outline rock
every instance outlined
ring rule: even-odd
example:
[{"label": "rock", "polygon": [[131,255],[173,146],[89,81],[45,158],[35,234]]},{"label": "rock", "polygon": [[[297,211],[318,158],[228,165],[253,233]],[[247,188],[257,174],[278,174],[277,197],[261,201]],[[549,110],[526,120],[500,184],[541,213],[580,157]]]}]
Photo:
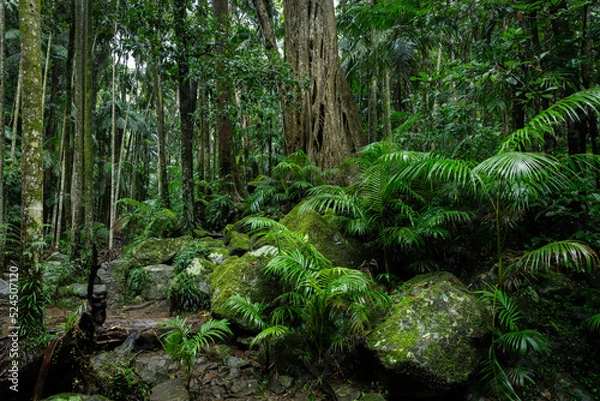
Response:
[{"label": "rock", "polygon": [[172,238],[152,238],[143,242],[131,249],[130,256],[142,265],[147,265],[162,264],[167,262],[172,259],[177,252],[186,244],[192,241],[192,236],[182,236],[184,237]]},{"label": "rock", "polygon": [[216,315],[235,321],[243,327],[249,330],[250,328],[244,325],[232,314],[224,310],[223,306],[229,299],[232,295],[237,294],[250,297],[251,301],[271,301],[277,294],[277,287],[274,282],[274,279],[266,276],[263,271],[267,258],[251,256],[247,254],[241,257],[233,256],[228,258],[221,264],[216,266],[210,278],[211,284],[211,311]]},{"label": "rock", "polygon": [[385,397],[380,393],[366,393],[362,395],[359,400],[362,401],[385,401]]},{"label": "rock", "polygon": [[163,401],[167,400],[172,401],[189,401],[189,395],[187,390],[184,381],[179,378],[175,378],[161,383],[157,385],[152,388],[151,393],[149,400],[152,401]]},{"label": "rock", "polygon": [[43,400],[44,401],[109,401],[111,400],[101,395],[86,395],[71,393],[63,393],[55,395],[50,397]]},{"label": "rock", "polygon": [[[83,299],[87,299],[87,284],[78,283],[74,283],[65,287],[61,292],[62,294],[67,296],[71,295]],[[96,284],[94,287],[94,294],[99,294],[107,295],[107,289],[106,285],[100,284]]]},{"label": "rock", "polygon": [[337,401],[358,401],[362,394],[361,391],[357,390],[347,383],[332,383],[332,387],[336,395]]},{"label": "rock", "polygon": [[360,266],[364,259],[361,249],[361,245],[357,240],[348,238],[343,235],[334,222],[334,214],[328,214],[323,216],[314,211],[309,211],[305,213],[299,213],[299,204],[287,214],[280,222],[289,229],[307,236],[309,242],[313,245],[336,266],[356,268]]},{"label": "rock", "polygon": [[210,276],[214,270],[215,265],[212,261],[200,258],[195,258],[188,266],[185,271],[189,274],[197,277],[200,290],[208,296],[210,296]]},{"label": "rock", "polygon": [[230,255],[241,256],[247,252],[251,249],[251,243],[250,236],[247,234],[232,230],[228,230],[225,237]]},{"label": "rock", "polygon": [[396,302],[390,315],[380,324],[376,326],[367,338],[367,347],[371,350],[390,375],[391,382],[409,382],[434,393],[448,390],[455,385],[465,382],[477,369],[481,352],[475,344],[487,335],[487,330],[482,322],[487,320],[487,313],[476,297],[467,291],[451,273],[440,272],[416,276],[401,286],[394,298]]},{"label": "rock", "polygon": [[161,264],[156,264],[143,267],[143,268],[148,274],[149,281],[143,293],[144,300],[157,300],[166,299],[168,285],[174,271],[174,267],[169,265]]},{"label": "rock", "polygon": [[210,253],[207,258],[209,260],[216,264],[220,264],[224,262],[223,261],[229,257],[229,251],[226,249],[220,249]]}]

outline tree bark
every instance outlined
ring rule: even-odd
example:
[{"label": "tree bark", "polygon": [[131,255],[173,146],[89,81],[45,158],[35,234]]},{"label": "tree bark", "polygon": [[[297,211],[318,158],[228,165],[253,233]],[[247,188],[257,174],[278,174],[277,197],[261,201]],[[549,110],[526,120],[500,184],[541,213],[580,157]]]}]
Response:
[{"label": "tree bark", "polygon": [[188,57],[190,56],[189,51],[190,34],[186,28],[187,14],[187,0],[175,0],[174,17],[176,39],[178,48],[177,57],[179,89],[179,107],[181,127],[181,142],[180,146],[181,152],[183,191],[183,220],[187,226],[185,229],[189,231],[194,228],[195,220],[195,208],[193,178],[193,141],[194,125],[193,116],[196,106],[196,96],[197,86],[189,77],[189,66]]},{"label": "tree bark", "polygon": [[[6,220],[5,203],[6,203],[4,187],[4,168],[5,160],[4,156],[5,150],[5,115],[4,111],[5,105],[5,18],[4,1],[0,1],[0,112],[0,196],[0,249],[5,249],[6,239],[6,229],[5,224]],[[4,252],[0,252],[0,266],[4,266]]]},{"label": "tree bark", "polygon": [[285,149],[287,155],[297,151],[304,151],[312,162],[321,168],[339,167],[344,159],[348,157],[366,143],[360,121],[345,74],[341,68],[338,54],[337,37],[333,0],[320,1],[314,0],[301,1],[284,0],[285,28],[285,56],[298,77],[310,79],[310,88],[302,90],[297,100],[302,104],[301,109],[289,109],[284,117]]},{"label": "tree bark", "polygon": [[40,261],[41,248],[40,244],[43,239],[43,111],[42,84],[41,45],[41,17],[39,0],[19,0],[19,18],[21,37],[22,71],[23,80],[22,163],[22,202],[21,239],[24,249],[23,255],[25,259],[23,264],[26,271]]}]

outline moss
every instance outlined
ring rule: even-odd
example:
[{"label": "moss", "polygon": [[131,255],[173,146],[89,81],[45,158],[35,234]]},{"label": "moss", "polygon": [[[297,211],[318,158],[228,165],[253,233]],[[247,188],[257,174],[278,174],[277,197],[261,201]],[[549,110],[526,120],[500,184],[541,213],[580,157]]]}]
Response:
[{"label": "moss", "polygon": [[174,256],[181,248],[192,240],[192,236],[185,236],[177,238],[166,238],[162,239],[152,238],[145,241],[131,249],[130,255],[139,263],[143,265],[148,265],[164,263],[173,258]]},{"label": "moss", "polygon": [[405,373],[423,375],[440,384],[451,384],[463,382],[476,368],[480,354],[473,343],[474,339],[482,337],[486,334],[486,329],[481,322],[485,315],[482,308],[473,295],[462,288],[455,277],[447,273],[436,273],[418,276],[403,285],[395,296],[396,303],[389,317],[374,329],[368,339],[368,347],[376,352],[381,362],[386,368]]},{"label": "moss", "polygon": [[360,250],[360,243],[356,240],[345,237],[339,230],[335,221],[335,216],[328,212],[325,217],[312,210],[301,214],[298,206],[288,213],[281,221],[290,230],[295,231],[308,236],[308,241],[313,245],[331,261],[334,266],[352,267],[355,268],[361,264],[364,258]]},{"label": "moss", "polygon": [[267,260],[266,258],[251,256],[247,254],[242,257],[232,256],[227,259],[221,264],[216,266],[210,278],[211,284],[211,311],[217,315],[231,319],[234,318],[223,310],[223,305],[232,295],[237,294],[244,296],[249,296],[252,301],[268,301],[273,299],[275,295],[276,286],[273,285],[272,279],[266,276],[263,271],[263,267]]}]

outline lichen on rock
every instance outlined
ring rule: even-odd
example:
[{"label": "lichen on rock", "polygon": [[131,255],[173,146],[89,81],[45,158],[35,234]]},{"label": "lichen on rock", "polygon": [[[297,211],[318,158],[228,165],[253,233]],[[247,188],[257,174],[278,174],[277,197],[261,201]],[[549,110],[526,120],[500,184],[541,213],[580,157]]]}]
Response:
[{"label": "lichen on rock", "polygon": [[131,257],[143,266],[147,265],[160,264],[167,262],[186,244],[192,241],[192,236],[182,236],[184,237],[172,238],[152,238],[147,240],[132,248],[130,252]]},{"label": "lichen on rock", "polygon": [[367,340],[367,347],[374,352],[380,362],[386,369],[395,373],[417,377],[421,380],[442,389],[466,381],[477,368],[481,354],[476,342],[487,334],[484,322],[487,316],[485,310],[474,295],[467,291],[453,274],[442,272],[421,275],[415,277],[402,285],[394,296],[395,304],[389,316],[371,332]]},{"label": "lichen on rock", "polygon": [[211,285],[211,310],[215,315],[226,318],[239,323],[237,319],[223,308],[224,305],[230,297],[236,294],[243,296],[248,296],[253,302],[270,301],[277,295],[277,287],[273,281],[275,280],[264,273],[264,266],[269,258],[253,256],[248,253],[241,257],[235,256],[228,257],[222,264],[216,266],[210,277]]}]

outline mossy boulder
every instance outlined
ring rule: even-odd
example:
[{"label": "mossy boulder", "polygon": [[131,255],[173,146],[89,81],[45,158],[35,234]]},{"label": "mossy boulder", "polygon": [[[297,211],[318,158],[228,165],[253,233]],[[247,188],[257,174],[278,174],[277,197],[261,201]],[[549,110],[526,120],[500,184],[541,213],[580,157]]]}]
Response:
[{"label": "mossy boulder", "polygon": [[248,252],[251,248],[251,240],[249,235],[244,233],[233,230],[228,230],[225,235],[225,240],[227,244],[227,248],[231,255],[235,255],[240,256]]},{"label": "mossy boulder", "polygon": [[144,241],[131,249],[130,256],[141,265],[145,266],[146,265],[163,264],[171,260],[174,256],[183,246],[192,241],[192,236],[182,236],[184,237],[172,238],[152,238]]},{"label": "mossy boulder", "polygon": [[311,244],[332,262],[334,266],[340,266],[354,268],[359,267],[364,260],[364,256],[361,250],[361,245],[359,241],[353,238],[349,238],[342,233],[335,221],[335,216],[329,212],[323,216],[316,212],[311,210],[300,214],[299,206],[295,206],[281,221],[288,229],[302,234],[306,236]]},{"label": "mossy boulder", "polygon": [[487,318],[485,309],[471,293],[451,273],[440,272],[416,276],[402,285],[394,295],[395,304],[389,316],[370,333],[367,339],[367,348],[374,352],[378,360],[389,374],[403,376],[398,382],[406,382],[407,375],[413,383],[421,383],[424,387],[433,392],[445,391],[458,384],[463,383],[476,371],[483,351],[476,345],[486,336],[487,330],[484,323]]},{"label": "mossy boulder", "polygon": [[211,285],[211,311],[216,315],[233,321],[248,329],[232,315],[224,309],[224,304],[228,301],[230,297],[236,294],[243,296],[247,296],[253,301],[271,301],[277,294],[277,286],[275,285],[274,278],[268,277],[264,272],[264,267],[269,258],[262,256],[254,256],[250,252],[240,257],[236,256],[232,256],[228,258],[219,265],[216,266],[210,277]]}]

